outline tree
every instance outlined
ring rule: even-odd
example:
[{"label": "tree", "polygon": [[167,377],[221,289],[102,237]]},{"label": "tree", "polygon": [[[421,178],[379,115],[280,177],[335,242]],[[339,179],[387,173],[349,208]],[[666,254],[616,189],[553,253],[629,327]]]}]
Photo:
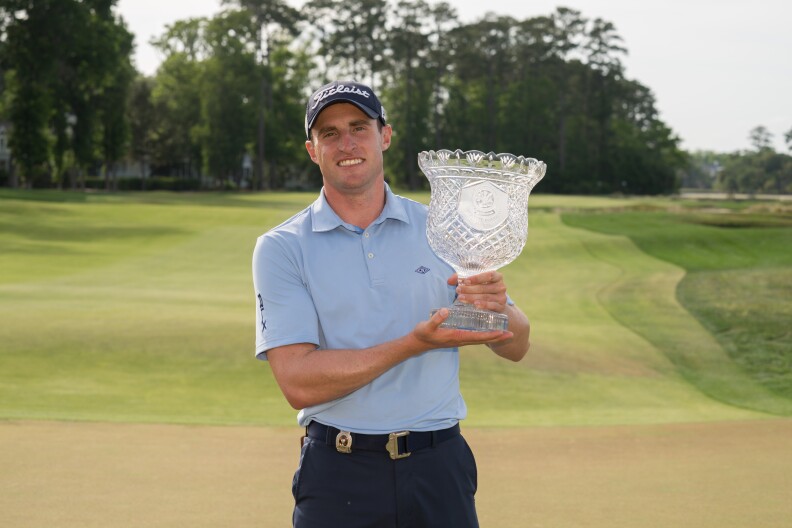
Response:
[{"label": "tree", "polygon": [[[266,25],[266,65],[260,62],[262,27],[248,9],[227,9],[210,19],[195,19],[177,22],[153,42],[167,54],[155,77],[152,96],[157,118],[151,145],[152,158],[158,170],[179,167],[182,173],[192,174],[198,160],[205,173],[222,184],[231,181],[241,185],[242,157],[253,152],[258,167],[265,151],[269,165],[268,178],[254,175],[253,188],[280,188],[287,176],[300,179],[305,166],[302,133],[303,95],[312,63],[303,51],[294,46],[289,33],[273,22]],[[262,135],[266,129],[273,132]],[[266,89],[262,90],[262,78]]]},{"label": "tree", "polygon": [[759,125],[752,129],[749,134],[749,138],[752,146],[758,151],[768,149],[772,149],[772,134],[765,126]]},{"label": "tree", "polygon": [[432,14],[429,6],[423,0],[413,1],[401,0],[391,12],[390,23],[387,34],[389,45],[387,52],[387,66],[382,73],[386,81],[383,95],[389,102],[388,106],[389,118],[399,132],[394,136],[393,145],[394,150],[401,153],[401,161],[396,172],[406,174],[405,182],[411,190],[419,187],[417,160],[418,145],[422,146],[428,141],[433,99],[433,70],[424,66],[431,53],[430,35],[433,29],[428,18]]},{"label": "tree", "polygon": [[305,151],[304,119],[305,111],[305,92],[310,83],[310,76],[315,67],[312,57],[302,48],[294,49],[284,43],[273,47],[270,60],[272,107],[267,114],[267,130],[278,132],[267,135],[266,148],[270,163],[270,180],[273,188],[316,188],[321,185],[321,176],[316,165],[311,162]]},{"label": "tree", "polygon": [[[5,69],[14,71],[10,115],[14,131],[10,143],[23,177],[31,185],[35,179],[54,181],[61,186],[67,153],[71,153],[81,174],[94,166],[98,154],[121,137],[111,127],[123,130],[125,123],[124,115],[108,120],[102,130],[100,106],[103,98],[110,98],[113,91],[123,91],[130,78],[117,75],[124,63],[128,64],[133,39],[111,12],[116,0],[70,0],[29,2],[7,0],[0,9],[0,25],[4,32],[3,61]],[[110,157],[117,155],[122,149],[116,147]],[[102,139],[105,131],[109,132],[103,145]]]},{"label": "tree", "polygon": [[316,33],[316,40],[319,44],[319,54],[328,58],[325,62],[325,76],[342,77],[350,77],[355,80],[369,83],[376,91],[377,87],[377,74],[384,59],[383,53],[386,48],[384,22],[387,18],[388,7],[386,0],[311,0],[304,5],[304,10],[311,25],[311,31]]},{"label": "tree", "polygon": [[52,106],[49,83],[55,68],[55,52],[48,34],[53,26],[57,27],[57,6],[46,4],[27,5],[27,2],[17,1],[4,5],[0,14],[3,21],[4,31],[3,61],[6,69],[14,72],[8,80],[11,96],[9,116],[13,127],[13,133],[9,139],[9,146],[14,153],[22,182],[29,185],[44,174],[49,161],[50,139],[47,128]]},{"label": "tree", "polygon": [[152,141],[152,162],[161,169],[191,178],[199,174],[202,160],[201,142],[198,136],[201,123],[201,82],[206,54],[206,49],[203,33],[208,20],[202,18],[195,18],[177,22],[167,27],[164,34],[151,43],[166,55],[155,75],[155,82],[152,94],[152,99],[158,115],[158,125]]},{"label": "tree", "polygon": [[97,96],[97,103],[102,134],[101,151],[105,175],[105,186],[107,190],[117,190],[117,181],[115,177],[115,165],[127,154],[130,131],[127,109],[130,87],[136,73],[130,59],[133,47],[133,37],[121,23],[115,23],[111,18],[97,21],[103,26],[102,30],[107,33],[108,46],[106,52],[111,65],[106,68],[105,85],[104,90]]},{"label": "tree", "polygon": [[428,16],[428,23],[430,28],[429,37],[429,53],[424,66],[432,71],[433,87],[432,85],[433,101],[431,112],[435,149],[444,144],[444,133],[442,123],[444,104],[447,94],[445,86],[451,74],[450,59],[449,34],[452,29],[458,25],[457,11],[446,2],[440,2],[431,6]]},{"label": "tree", "polygon": [[[153,79],[135,81],[133,93],[124,95],[132,76],[124,80],[124,51],[122,24],[112,19],[113,0],[4,0],[0,18],[0,40],[0,76],[8,86],[7,113],[19,127],[15,140],[28,174],[52,172],[60,183],[75,165],[81,174],[105,164],[107,176],[128,134],[130,154],[143,166],[147,160],[156,171],[189,177],[206,173],[220,181],[240,182],[242,156],[255,154],[253,188],[277,188],[321,181],[303,151],[302,122],[305,95],[326,76],[366,81],[379,92],[396,132],[387,161],[389,178],[416,189],[424,182],[416,169],[417,152],[427,148],[482,149],[531,156],[548,161],[550,175],[541,191],[667,193],[677,186],[677,170],[687,162],[671,129],[659,119],[652,90],[624,76],[622,61],[626,49],[612,22],[587,18],[574,9],[559,8],[547,15],[522,20],[491,14],[462,25],[448,3],[433,4],[428,0],[310,0],[301,10],[312,24],[301,25],[300,14],[280,0],[223,0],[229,8],[212,19],[178,20],[153,42],[166,56]],[[131,128],[113,113],[125,105],[113,103],[126,98]],[[766,130],[757,136],[757,146],[770,145]],[[763,170],[782,175],[769,160]],[[783,178],[773,176],[774,187],[784,186]]]},{"label": "tree", "polygon": [[[598,18],[588,24],[583,43],[584,59],[587,67],[585,71],[582,97],[583,101],[583,121],[581,125],[582,158],[594,177],[599,180],[609,179],[607,171],[609,144],[612,140],[610,123],[614,116],[614,105],[619,96],[620,84],[623,74],[622,56],[627,52],[622,45],[622,38],[617,34],[615,26],[611,23]],[[611,177],[610,186],[614,187],[614,181]]]},{"label": "tree", "polygon": [[678,147],[679,139],[659,118],[653,94],[649,88],[636,81],[623,80],[619,83],[620,87],[619,105],[611,122],[612,137],[606,153],[605,171],[612,175],[607,191],[614,192],[626,192],[636,194],[658,194],[674,191],[678,186],[677,171],[685,165],[685,157]]},{"label": "tree", "polygon": [[450,45],[453,52],[453,71],[457,85],[452,88],[455,97],[448,105],[459,119],[460,144],[476,145],[477,149],[494,150],[505,136],[501,126],[501,119],[509,110],[503,103],[504,88],[512,82],[515,62],[513,42],[514,28],[517,24],[513,18],[489,14],[477,22],[456,28],[450,32]]},{"label": "tree", "polygon": [[787,193],[792,192],[792,157],[774,152],[771,148],[765,148],[761,150],[732,154],[725,165],[718,178],[718,187],[729,193],[740,192],[752,194],[761,192],[772,193]]},{"label": "tree", "polygon": [[257,189],[263,187],[270,188],[274,186],[272,181],[275,177],[276,167],[273,159],[270,169],[270,177],[266,180],[264,175],[266,132],[266,113],[271,113],[274,108],[274,99],[272,89],[272,83],[268,79],[271,73],[270,58],[277,39],[280,34],[285,32],[293,36],[297,35],[297,25],[300,20],[300,14],[281,0],[223,0],[223,4],[234,4],[246,9],[254,18],[257,24],[257,41],[259,72],[259,90],[257,124],[257,153],[254,174],[253,188]]},{"label": "tree", "polygon": [[241,183],[242,160],[250,137],[254,136],[256,107],[260,107],[257,97],[258,76],[255,52],[257,44],[257,29],[247,12],[237,10],[224,12],[210,20],[206,28],[205,35],[209,56],[205,62],[202,80],[202,122],[200,128],[205,171],[224,182],[232,180],[238,187]]},{"label": "tree", "polygon": [[625,54],[627,50],[622,45],[623,39],[618,34],[613,24],[600,18],[596,18],[590,25],[584,36],[582,47],[587,64],[594,70],[607,74],[614,73],[620,75],[623,71],[621,56]]},{"label": "tree", "polygon": [[559,60],[552,62],[555,66],[551,71],[558,88],[558,96],[556,105],[558,169],[559,175],[563,177],[567,176],[567,158],[571,104],[568,95],[576,92],[571,83],[579,83],[580,74],[568,75],[573,71],[579,73],[580,69],[575,67],[570,68],[569,63],[574,59],[574,55],[580,47],[585,34],[585,28],[587,21],[578,11],[562,7],[558,7],[551,17],[553,25],[551,54]]},{"label": "tree", "polygon": [[[499,149],[521,155],[528,155],[541,158],[550,163],[558,173],[559,164],[555,162],[558,158],[557,137],[559,99],[562,93],[560,85],[567,82],[566,64],[554,55],[552,41],[546,37],[553,31],[554,23],[550,17],[534,17],[520,22],[514,34],[514,53],[517,58],[514,65],[513,80],[505,93],[505,106],[510,110],[504,113],[501,123],[505,130],[510,131],[502,138],[503,142]],[[569,92],[563,92],[565,98]]]},{"label": "tree", "polygon": [[136,160],[140,167],[141,177],[141,190],[147,190],[147,172],[152,153],[155,131],[157,124],[157,116],[152,97],[154,81],[151,77],[139,76],[134,79],[130,88],[129,99],[127,105],[127,110],[130,127],[130,143],[129,148],[132,158]]}]

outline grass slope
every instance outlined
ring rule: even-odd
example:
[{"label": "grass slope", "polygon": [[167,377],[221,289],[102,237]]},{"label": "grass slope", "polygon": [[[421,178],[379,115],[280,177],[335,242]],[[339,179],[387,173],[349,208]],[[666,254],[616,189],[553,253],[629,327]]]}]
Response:
[{"label": "grass slope", "polygon": [[[0,371],[0,418],[153,422],[292,425],[295,414],[284,401],[265,364],[253,360],[253,300],[250,279],[250,259],[255,237],[311,202],[313,194],[224,195],[159,193],[118,195],[2,191],[0,195]],[[756,418],[763,415],[717,401],[695,386],[657,341],[612,314],[612,299],[627,272],[644,278],[646,266],[657,268],[663,279],[647,283],[652,293],[637,300],[661,299],[669,306],[667,312],[642,311],[642,303],[632,307],[657,329],[671,317],[704,342],[709,334],[675,302],[674,292],[681,270],[651,257],[627,239],[570,227],[561,221],[559,210],[571,208],[582,211],[623,206],[623,199],[538,196],[532,199],[531,231],[524,255],[504,269],[512,295],[533,320],[533,347],[530,357],[517,365],[500,360],[488,351],[472,348],[463,351],[462,385],[470,410],[469,424],[483,426],[604,424],[700,421]],[[751,391],[757,391],[750,377],[732,378]],[[615,262],[601,254],[619,255]],[[426,193],[413,196],[426,202]]]},{"label": "grass slope", "polygon": [[[718,212],[626,212],[622,211],[596,214],[564,214],[564,221],[569,225],[609,234],[626,236],[645,253],[684,272],[674,293],[681,304],[698,319],[714,340],[708,343],[697,340],[671,321],[659,328],[653,327],[658,319],[642,317],[645,311],[635,311],[635,300],[648,294],[645,285],[648,275],[643,281],[633,276],[638,268],[626,265],[624,282],[605,291],[604,298],[614,316],[653,342],[677,364],[685,376],[712,396],[734,404],[784,415],[792,415],[792,336],[789,330],[792,308],[792,216],[787,210],[761,212],[733,210],[745,204],[728,204]],[[598,252],[600,258],[620,263],[618,255],[607,252]],[[745,377],[751,378],[751,383],[736,382]]]}]

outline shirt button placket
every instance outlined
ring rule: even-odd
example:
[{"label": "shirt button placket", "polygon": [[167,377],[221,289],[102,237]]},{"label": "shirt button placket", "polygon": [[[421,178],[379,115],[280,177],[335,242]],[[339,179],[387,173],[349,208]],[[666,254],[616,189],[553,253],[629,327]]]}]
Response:
[{"label": "shirt button placket", "polygon": [[367,253],[368,260],[369,259],[373,259],[374,257],[374,253],[370,251],[370,243],[369,245],[370,234],[367,230],[363,234],[364,239],[363,241],[363,245],[364,249]]},{"label": "shirt button placket", "polygon": [[368,230],[363,233],[362,243],[365,254],[367,258],[367,267],[372,285],[374,285],[381,282],[380,272],[377,268],[375,257],[375,253],[372,249],[373,238]]}]

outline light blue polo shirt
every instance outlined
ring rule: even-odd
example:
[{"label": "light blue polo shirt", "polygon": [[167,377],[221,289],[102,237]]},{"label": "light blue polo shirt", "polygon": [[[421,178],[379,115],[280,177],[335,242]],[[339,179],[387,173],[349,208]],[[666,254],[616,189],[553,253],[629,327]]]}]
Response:
[{"label": "light blue polo shirt", "polygon": [[[425,205],[396,195],[386,186],[386,203],[381,215],[365,230],[342,221],[327,203],[323,191],[312,205],[258,239],[253,255],[253,274],[256,297],[256,356],[263,360],[270,348],[303,342],[316,344],[321,349],[365,348],[407,335],[420,321],[428,319],[430,310],[450,305],[454,299],[454,288],[446,284],[454,269],[437,257],[428,245],[425,232],[427,210]],[[403,430],[426,431],[451,427],[466,416],[466,407],[459,390],[459,355],[457,349],[436,349],[404,361],[353,393],[333,401],[300,410],[297,422],[303,427],[312,420],[341,429],[360,433],[377,434]]]}]

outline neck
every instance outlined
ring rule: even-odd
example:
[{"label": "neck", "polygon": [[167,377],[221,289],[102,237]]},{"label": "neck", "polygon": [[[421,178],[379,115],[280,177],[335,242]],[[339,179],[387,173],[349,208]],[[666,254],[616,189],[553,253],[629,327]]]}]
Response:
[{"label": "neck", "polygon": [[361,228],[365,229],[378,218],[385,206],[385,188],[384,181],[380,180],[370,188],[356,192],[342,192],[330,186],[325,185],[324,190],[325,198],[334,211],[343,221]]}]

